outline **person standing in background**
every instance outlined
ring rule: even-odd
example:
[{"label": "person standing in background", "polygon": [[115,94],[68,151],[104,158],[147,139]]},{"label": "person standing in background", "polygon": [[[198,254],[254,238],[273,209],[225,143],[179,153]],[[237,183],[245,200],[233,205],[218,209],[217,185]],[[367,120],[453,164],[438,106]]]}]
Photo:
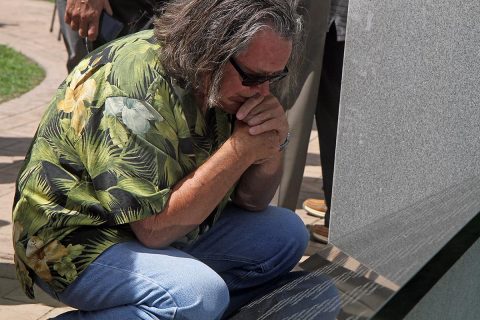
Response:
[{"label": "person standing in background", "polygon": [[293,105],[288,111],[287,116],[292,132],[291,142],[285,154],[284,173],[278,192],[278,205],[295,210],[304,171],[311,128],[312,118],[315,117],[319,137],[322,172],[323,188],[326,200],[316,199],[306,199],[302,207],[311,215],[318,217],[325,218],[325,225],[310,225],[312,238],[325,243],[328,237],[335,153],[336,136],[341,84],[348,4],[348,0],[315,1],[311,0],[304,3],[305,10],[304,15],[306,23],[307,40],[304,63],[300,68],[299,87],[291,95],[286,105]]},{"label": "person standing in background", "polygon": [[107,14],[113,17],[123,24],[123,28],[116,35],[111,37],[115,38],[153,27],[152,23],[156,8],[167,1],[151,0],[56,0],[56,5],[60,23],[60,28],[68,54],[67,63],[67,69],[70,73],[74,67],[91,51],[106,43],[104,41],[97,38],[101,28],[101,18],[103,10]]}]

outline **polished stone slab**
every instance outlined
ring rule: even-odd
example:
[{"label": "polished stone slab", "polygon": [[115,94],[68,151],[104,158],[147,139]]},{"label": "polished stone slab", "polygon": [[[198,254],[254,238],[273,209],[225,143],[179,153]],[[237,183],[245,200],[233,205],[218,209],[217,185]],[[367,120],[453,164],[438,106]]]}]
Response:
[{"label": "polished stone slab", "polygon": [[[276,289],[253,300],[230,318],[230,320],[291,320],[295,319],[310,320],[398,320],[402,319],[415,320],[425,320],[429,319],[446,320],[453,319],[476,320],[480,312],[480,306],[477,302],[480,283],[480,211],[470,220],[429,259],[420,267],[418,271],[401,286],[374,271],[331,244],[317,249],[310,258],[303,262],[300,266],[304,271],[301,276],[292,278],[288,282],[283,281]],[[330,294],[325,296],[327,290]]]},{"label": "polished stone slab", "polygon": [[[370,319],[381,307],[399,288],[397,285],[363,265],[334,246],[329,245],[322,248],[301,264],[305,274],[288,282],[280,287],[254,300],[242,308],[236,315],[232,316],[229,320],[281,320],[296,319],[309,320],[313,319],[320,320],[349,320],[353,319],[364,320]],[[326,291],[335,293],[326,295]]]},{"label": "polished stone slab", "polygon": [[401,285],[410,278],[468,221],[477,213],[480,206],[475,178],[480,176],[480,76],[479,30],[480,1],[467,0],[460,3],[449,0],[428,1],[412,0],[350,0],[338,133],[330,232],[330,241],[344,251],[381,274],[389,276]]},{"label": "polished stone slab", "polygon": [[353,248],[346,252],[396,283],[402,285],[414,275],[436,253],[480,211],[480,177],[473,177],[460,184],[452,186],[438,193],[428,197],[390,215],[381,217],[367,225],[349,234],[345,234],[340,242],[344,247]]}]

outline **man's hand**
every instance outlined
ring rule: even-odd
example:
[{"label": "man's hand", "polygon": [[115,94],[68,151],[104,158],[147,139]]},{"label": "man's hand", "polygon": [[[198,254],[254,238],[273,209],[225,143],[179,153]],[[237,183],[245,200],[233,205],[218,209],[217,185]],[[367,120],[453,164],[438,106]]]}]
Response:
[{"label": "man's hand", "polygon": [[97,37],[99,30],[99,22],[102,11],[105,10],[110,15],[114,14],[108,0],[67,0],[65,15],[64,19],[66,24],[70,26],[74,31],[78,31],[79,35],[83,38],[88,36],[88,41],[94,41]]},{"label": "man's hand", "polygon": [[278,132],[278,140],[277,147],[285,141],[289,129],[287,119],[283,108],[276,97],[270,95],[265,97],[257,95],[248,99],[239,109],[236,114],[237,119],[245,123],[250,127],[248,131],[252,135],[259,135],[273,130]]},{"label": "man's hand", "polygon": [[279,156],[278,143],[278,131],[272,130],[254,135],[249,133],[250,127],[243,122],[237,119],[235,123],[234,132],[230,138],[235,151],[239,157],[246,157],[253,163],[258,164],[268,160]]}]

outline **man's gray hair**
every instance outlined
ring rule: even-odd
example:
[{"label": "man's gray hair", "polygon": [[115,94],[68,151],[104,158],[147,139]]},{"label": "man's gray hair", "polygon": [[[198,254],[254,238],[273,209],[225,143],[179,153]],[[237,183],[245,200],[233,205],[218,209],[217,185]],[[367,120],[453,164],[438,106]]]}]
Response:
[{"label": "man's gray hair", "polygon": [[[296,64],[302,41],[302,19],[297,10],[298,0],[172,0],[163,8],[163,12],[155,22],[155,34],[161,46],[160,53],[160,61],[166,74],[187,86],[193,88],[200,88],[202,76],[211,74],[210,83],[208,90],[208,105],[212,106],[216,104],[218,100],[219,83],[223,75],[223,68],[230,58],[245,49],[255,34],[263,28],[271,28],[281,36],[292,41],[292,53],[289,63],[291,71]],[[295,77],[290,76],[290,82]]]}]

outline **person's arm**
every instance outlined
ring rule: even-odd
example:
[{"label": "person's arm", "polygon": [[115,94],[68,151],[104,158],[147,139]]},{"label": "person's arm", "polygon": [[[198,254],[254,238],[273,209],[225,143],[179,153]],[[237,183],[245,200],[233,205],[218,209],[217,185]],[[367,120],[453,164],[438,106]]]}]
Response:
[{"label": "person's arm", "polygon": [[140,242],[148,247],[158,248],[167,246],[192,230],[206,219],[228,191],[252,164],[259,161],[267,161],[273,153],[279,152],[275,148],[275,142],[278,138],[276,133],[272,131],[255,136],[249,135],[247,125],[237,121],[234,132],[230,138],[202,165],[175,185],[166,206],[162,212],[142,220],[130,223],[132,229]]},{"label": "person's arm", "polygon": [[66,24],[70,26],[74,31],[78,31],[79,35],[83,38],[88,36],[88,41],[93,41],[97,38],[99,30],[99,22],[102,11],[105,10],[110,15],[114,14],[108,0],[67,0],[67,1],[64,19]]},{"label": "person's arm", "polygon": [[242,176],[236,188],[232,199],[235,204],[250,211],[260,211],[266,208],[272,199],[280,182],[282,171],[282,158],[277,146],[276,150],[274,152],[272,159],[250,166]]},{"label": "person's arm", "polygon": [[280,182],[282,171],[282,155],[279,149],[281,143],[285,141],[288,133],[288,124],[283,107],[275,97],[271,95],[266,97],[256,96],[249,99],[237,112],[237,118],[249,126],[249,133],[252,135],[257,135],[272,131],[278,132],[277,139],[273,146],[275,150],[270,159],[256,163],[249,167],[242,176],[236,188],[233,198],[234,203],[246,209],[253,211],[257,211],[262,210],[267,207],[273,197]]}]

